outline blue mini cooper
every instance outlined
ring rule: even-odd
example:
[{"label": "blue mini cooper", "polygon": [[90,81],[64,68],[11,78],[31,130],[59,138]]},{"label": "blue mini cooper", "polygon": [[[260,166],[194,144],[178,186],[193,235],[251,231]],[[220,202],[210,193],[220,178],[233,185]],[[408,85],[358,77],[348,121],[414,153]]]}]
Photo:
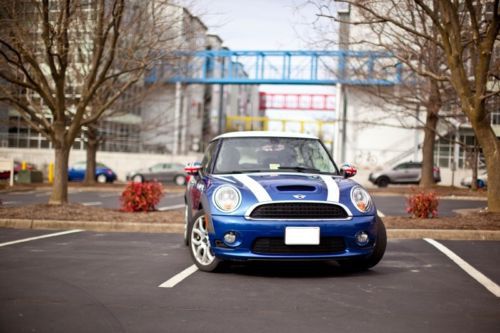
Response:
[{"label": "blue mini cooper", "polygon": [[256,132],[235,132],[218,136],[211,141],[201,162],[186,166],[186,172],[191,176],[186,189],[185,242],[197,267],[203,271],[215,271],[222,261],[269,260],[335,260],[341,265],[356,269],[367,269],[376,265],[383,257],[386,246],[386,231],[368,192],[353,180],[347,179],[357,173],[354,167],[345,164],[340,171],[319,138],[309,135],[290,133]]}]

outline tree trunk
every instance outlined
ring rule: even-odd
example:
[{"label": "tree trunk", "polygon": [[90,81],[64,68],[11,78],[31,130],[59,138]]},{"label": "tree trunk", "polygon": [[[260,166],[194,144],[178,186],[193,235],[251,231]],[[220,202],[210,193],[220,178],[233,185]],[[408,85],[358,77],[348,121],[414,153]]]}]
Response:
[{"label": "tree trunk", "polygon": [[479,188],[477,186],[478,166],[478,157],[479,153],[478,152],[478,147],[476,143],[473,148],[472,163],[471,168],[472,166],[471,190],[475,191]]},{"label": "tree trunk", "polygon": [[86,170],[84,184],[87,185],[94,185],[96,182],[96,155],[98,147],[97,132],[96,128],[89,126],[87,134],[87,143],[86,154],[87,158],[86,165]]},{"label": "tree trunk", "polygon": [[439,120],[438,116],[441,106],[438,90],[439,88],[435,82],[431,82],[431,90],[427,106],[426,107],[427,112],[424,133],[424,138],[422,152],[422,164],[421,177],[419,185],[420,187],[427,188],[431,187],[435,184],[434,175],[434,152],[436,133],[438,121]]},{"label": "tree trunk", "polygon": [[487,117],[478,122],[472,124],[478,141],[483,150],[486,162],[488,177],[488,211],[493,212],[500,213],[500,172],[498,172],[498,167],[500,164],[500,141],[492,130],[488,117]]},{"label": "tree trunk", "polygon": [[61,144],[60,147],[55,148],[54,180],[52,188],[52,192],[49,201],[49,205],[62,205],[68,202],[68,163],[71,146],[66,144]]},{"label": "tree trunk", "polygon": [[[497,153],[492,156],[486,160],[487,164],[488,180],[488,208],[489,212],[493,212],[500,213],[500,172],[498,172],[498,167],[500,164],[500,153],[497,148]],[[499,146],[497,143],[497,147]]]}]

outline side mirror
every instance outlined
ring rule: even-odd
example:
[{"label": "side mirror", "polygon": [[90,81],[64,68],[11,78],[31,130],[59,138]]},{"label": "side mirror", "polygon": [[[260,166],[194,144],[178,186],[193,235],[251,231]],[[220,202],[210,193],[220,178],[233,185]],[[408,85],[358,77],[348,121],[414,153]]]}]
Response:
[{"label": "side mirror", "polygon": [[184,170],[188,175],[193,176],[197,175],[202,167],[201,164],[202,163],[196,162],[192,163],[189,163],[184,169]]},{"label": "side mirror", "polygon": [[349,178],[355,176],[357,173],[357,168],[352,165],[348,163],[344,163],[341,167],[340,169],[341,175],[345,178]]}]

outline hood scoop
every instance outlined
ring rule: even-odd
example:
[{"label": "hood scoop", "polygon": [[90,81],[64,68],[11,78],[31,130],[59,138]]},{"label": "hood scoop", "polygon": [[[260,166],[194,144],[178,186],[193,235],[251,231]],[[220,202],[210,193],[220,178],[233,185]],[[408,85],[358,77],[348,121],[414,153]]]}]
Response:
[{"label": "hood scoop", "polygon": [[316,189],[316,187],[307,185],[281,185],[276,187],[278,191],[287,192],[314,192]]}]

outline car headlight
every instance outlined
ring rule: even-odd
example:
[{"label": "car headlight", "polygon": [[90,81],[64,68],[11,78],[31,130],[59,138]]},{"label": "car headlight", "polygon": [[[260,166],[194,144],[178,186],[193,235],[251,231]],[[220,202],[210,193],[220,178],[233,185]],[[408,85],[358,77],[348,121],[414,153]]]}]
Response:
[{"label": "car headlight", "polygon": [[351,193],[351,200],[353,204],[360,212],[364,213],[366,212],[370,209],[371,205],[371,198],[367,191],[362,188],[358,186],[356,186],[352,188]]},{"label": "car headlight", "polygon": [[213,195],[213,200],[216,206],[220,211],[226,212],[232,212],[236,210],[239,206],[241,202],[241,195],[238,189],[232,186],[228,185],[223,185],[216,189]]}]

